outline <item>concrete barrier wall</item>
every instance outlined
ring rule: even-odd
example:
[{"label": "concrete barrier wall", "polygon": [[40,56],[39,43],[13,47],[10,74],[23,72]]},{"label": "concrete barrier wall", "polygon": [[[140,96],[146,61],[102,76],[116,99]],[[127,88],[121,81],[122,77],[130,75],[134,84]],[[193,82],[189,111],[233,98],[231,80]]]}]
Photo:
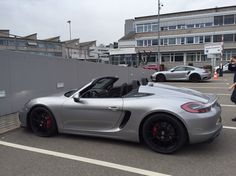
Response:
[{"label": "concrete barrier wall", "polygon": [[33,98],[52,94],[69,90],[73,88],[78,88],[89,82],[94,78],[104,76],[116,76],[120,77],[119,82],[130,82],[134,79],[140,79],[143,77],[149,77],[154,72],[138,68],[125,67],[88,62],[82,62],[78,60],[69,60],[58,57],[49,57],[33,55],[27,53],[23,53],[11,51],[0,51],[0,116],[19,111],[27,101]]}]

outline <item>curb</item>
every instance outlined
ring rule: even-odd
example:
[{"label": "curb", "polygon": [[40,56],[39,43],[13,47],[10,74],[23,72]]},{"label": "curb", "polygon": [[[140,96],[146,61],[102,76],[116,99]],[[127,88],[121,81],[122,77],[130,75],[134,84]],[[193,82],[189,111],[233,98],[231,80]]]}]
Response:
[{"label": "curb", "polygon": [[12,130],[16,129],[20,127],[20,123],[18,113],[13,113],[15,114],[11,114],[3,116],[0,117],[0,134],[2,134]]}]

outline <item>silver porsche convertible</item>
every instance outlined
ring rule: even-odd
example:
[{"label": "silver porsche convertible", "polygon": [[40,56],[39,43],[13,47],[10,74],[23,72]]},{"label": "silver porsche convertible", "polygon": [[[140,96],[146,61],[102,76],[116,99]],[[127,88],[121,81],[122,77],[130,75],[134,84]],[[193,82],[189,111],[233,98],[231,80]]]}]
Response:
[{"label": "silver porsche convertible", "polygon": [[120,79],[116,77],[102,77],[92,81],[80,89],[68,91],[64,94],[38,98],[32,100],[26,103],[20,115],[21,126],[30,128],[37,136],[52,136],[61,133],[65,133],[104,137],[119,139],[137,142],[143,142],[151,149],[160,153],[172,153],[179,149],[186,143],[198,143],[207,141],[211,141],[220,134],[222,128],[221,117],[221,108],[217,101],[217,97],[212,94],[205,94],[192,90],[183,88],[179,88],[162,84],[145,83],[143,84],[136,80],[129,84],[125,83],[119,86],[116,82]]}]

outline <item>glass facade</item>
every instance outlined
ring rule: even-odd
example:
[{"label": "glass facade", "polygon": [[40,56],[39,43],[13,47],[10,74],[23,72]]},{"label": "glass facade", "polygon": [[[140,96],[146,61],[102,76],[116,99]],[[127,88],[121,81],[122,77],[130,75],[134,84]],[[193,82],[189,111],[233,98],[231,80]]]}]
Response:
[{"label": "glass facade", "polygon": [[[226,15],[212,16],[212,20],[209,19],[211,19],[210,17],[206,18],[198,18],[200,19],[194,18],[192,23],[190,20],[190,23],[187,19],[185,20],[175,21],[176,25],[165,25],[165,22],[162,22],[160,26],[160,31],[173,30],[188,29],[199,28],[203,28],[216,26],[229,25],[236,24],[236,14],[229,14],[231,15]],[[158,30],[158,24],[156,23],[145,23],[143,24],[137,24],[136,27],[136,33],[155,32],[159,31]],[[203,21],[201,22],[195,22],[193,21]],[[184,23],[181,21],[185,21]]]},{"label": "glass facade", "polygon": [[[183,45],[194,44],[198,44],[214,42],[222,42],[222,35],[207,35],[205,36],[199,36],[185,37],[167,38],[161,38],[160,41],[160,45],[164,46],[167,45]],[[137,46],[140,47],[144,47],[158,45],[158,40],[156,39],[150,39],[146,40],[137,40]],[[236,40],[236,34],[224,34],[224,42],[235,42]]]}]

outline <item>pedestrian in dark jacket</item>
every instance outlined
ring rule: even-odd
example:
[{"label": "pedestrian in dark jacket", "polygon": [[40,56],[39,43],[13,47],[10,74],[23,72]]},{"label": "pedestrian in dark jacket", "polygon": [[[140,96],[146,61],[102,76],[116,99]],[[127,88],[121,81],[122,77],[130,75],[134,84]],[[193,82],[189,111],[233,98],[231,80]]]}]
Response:
[{"label": "pedestrian in dark jacket", "polygon": [[[234,71],[234,78],[233,82],[234,81],[232,85],[229,86],[229,90],[230,90],[234,89],[233,90],[231,97],[231,101],[235,103],[236,105],[236,56],[233,56],[230,62],[229,66],[229,70]],[[236,121],[236,117],[235,116],[232,120],[232,121]]]}]

